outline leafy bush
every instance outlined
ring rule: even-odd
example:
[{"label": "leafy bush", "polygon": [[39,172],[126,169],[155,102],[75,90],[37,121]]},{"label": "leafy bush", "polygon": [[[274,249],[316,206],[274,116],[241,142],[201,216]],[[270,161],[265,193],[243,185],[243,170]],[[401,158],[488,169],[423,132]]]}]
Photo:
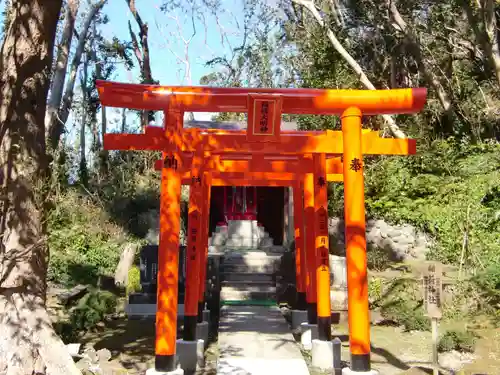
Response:
[{"label": "leafy bush", "polygon": [[377,307],[380,307],[381,313],[385,319],[389,320],[402,327],[407,331],[417,330],[420,331],[426,331],[430,329],[430,324],[429,320],[424,314],[422,299],[419,286],[415,279],[398,278],[381,285],[381,297],[372,303]]},{"label": "leafy bush", "polygon": [[[447,140],[439,140],[419,147],[417,155],[402,158],[392,157],[379,157],[367,160],[366,175],[366,199],[367,215],[374,218],[379,217],[395,223],[409,223],[430,234],[435,240],[435,245],[430,254],[430,258],[448,263],[457,263],[460,257],[465,228],[468,226],[469,254],[476,254],[483,265],[500,264],[500,243],[497,236],[500,231],[500,200],[497,189],[500,179],[500,144],[493,142],[476,145],[460,144]],[[468,261],[477,266],[479,263],[475,257],[469,257]]]},{"label": "leafy bush", "polygon": [[72,327],[77,330],[87,330],[93,328],[98,323],[104,319],[106,315],[110,314],[116,311],[117,301],[117,297],[112,293],[105,291],[91,291],[85,295],[71,312],[70,317],[70,322]]},{"label": "leafy bush", "polygon": [[128,281],[126,291],[127,295],[131,293],[133,293],[141,291],[140,276],[140,271],[139,267],[135,266],[134,266],[129,270],[128,275]]},{"label": "leafy bush", "polygon": [[389,254],[386,250],[373,246],[367,246],[367,265],[370,270],[377,271],[383,271],[387,269],[393,262]]},{"label": "leafy bush", "polygon": [[490,308],[497,310],[500,308],[500,265],[490,265],[490,266],[473,277],[472,280],[477,286],[477,291],[483,298]]},{"label": "leafy bush", "polygon": [[424,315],[424,311],[421,305],[417,304],[413,301],[402,299],[398,299],[389,304],[382,306],[381,311],[382,315],[399,325],[403,327],[405,331],[426,331],[430,330],[430,324],[429,319]]},{"label": "leafy bush", "polygon": [[51,254],[48,272],[48,280],[61,285],[87,284],[96,285],[99,274],[113,274],[119,259],[122,244],[127,238],[123,230],[115,224],[110,223],[109,218],[103,210],[92,202],[90,198],[78,194],[73,190],[57,198],[55,207],[50,214],[48,223],[49,231],[49,243]]},{"label": "leafy bush", "polygon": [[382,278],[373,278],[369,281],[368,288],[368,292],[370,304],[371,309],[379,307],[380,302],[383,297],[384,281]]},{"label": "leafy bush", "polygon": [[475,335],[471,331],[466,331],[450,330],[440,337],[438,344],[438,352],[446,352],[454,350],[462,352],[474,352],[475,343],[476,339]]}]

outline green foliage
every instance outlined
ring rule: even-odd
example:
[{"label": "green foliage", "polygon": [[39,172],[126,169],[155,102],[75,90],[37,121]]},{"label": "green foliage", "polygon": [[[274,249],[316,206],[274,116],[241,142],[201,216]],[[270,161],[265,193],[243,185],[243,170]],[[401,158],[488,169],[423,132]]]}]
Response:
[{"label": "green foliage", "polygon": [[497,314],[500,307],[500,269],[497,264],[491,264],[487,269],[483,270],[473,277],[472,281],[478,286],[477,290],[478,292],[488,304],[491,309],[496,310]]},{"label": "green foliage", "polygon": [[383,297],[384,285],[384,280],[381,278],[373,278],[369,280],[368,287],[368,291],[369,299],[371,307],[372,308],[376,307]]},{"label": "green foliage", "polygon": [[495,188],[500,180],[500,145],[496,143],[488,143],[477,145],[458,144],[451,141],[433,141],[430,145],[420,147],[417,156],[405,158],[386,158],[382,157],[368,163],[366,173],[366,202],[367,214],[372,217],[380,217],[396,223],[407,222],[432,235],[436,242],[430,257],[447,263],[457,263],[461,253],[465,231],[467,230],[469,261],[477,263],[478,258],[482,264],[500,264],[500,245],[497,234],[500,230],[500,206],[496,199]]},{"label": "green foliage", "polygon": [[424,314],[423,305],[418,283],[414,279],[398,278],[387,282],[379,281],[380,285],[379,287],[372,286],[372,299],[371,308],[379,308],[384,318],[402,327],[407,331],[416,330],[423,331],[431,329],[429,320]]},{"label": "green foliage", "polygon": [[126,291],[127,295],[131,293],[138,292],[141,290],[140,277],[140,271],[139,267],[135,266],[134,266],[129,270],[128,275],[128,281]]},{"label": "green foliage", "polygon": [[368,269],[375,271],[383,271],[387,269],[393,262],[390,257],[388,251],[385,250],[378,247],[367,246],[367,261]]},{"label": "green foliage", "polygon": [[119,260],[121,243],[127,238],[122,229],[111,223],[105,212],[93,204],[88,197],[70,191],[56,199],[54,208],[50,213],[48,225],[49,229],[49,244],[51,251],[48,274],[48,280],[61,285],[88,284],[96,285],[99,274],[112,274]]},{"label": "green foliage", "polygon": [[444,333],[440,338],[438,344],[438,351],[442,353],[443,352],[448,352],[454,350],[461,352],[474,352],[475,343],[476,339],[475,335],[469,331],[455,330],[451,330]]},{"label": "green foliage", "polygon": [[423,308],[410,301],[399,299],[382,307],[381,311],[384,317],[393,321],[404,328],[405,331],[426,331],[430,330],[430,325],[429,318],[424,315]]},{"label": "green foliage", "polygon": [[79,331],[92,329],[94,327],[105,318],[105,316],[115,312],[117,304],[117,297],[112,293],[105,291],[91,291],[83,297],[72,311],[70,317],[70,323],[73,328]]}]

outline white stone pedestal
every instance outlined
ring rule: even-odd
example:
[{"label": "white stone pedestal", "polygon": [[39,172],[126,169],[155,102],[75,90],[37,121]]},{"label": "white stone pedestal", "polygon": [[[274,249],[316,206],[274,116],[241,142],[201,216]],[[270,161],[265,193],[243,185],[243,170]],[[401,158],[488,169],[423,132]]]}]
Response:
[{"label": "white stone pedestal", "polygon": [[364,372],[354,371],[349,368],[346,368],[342,369],[342,375],[379,375],[378,371],[375,370],[365,371]]},{"label": "white stone pedestal", "polygon": [[146,375],[184,375],[184,371],[180,368],[176,369],[177,370],[167,372],[159,371],[153,368],[151,368],[146,371]]},{"label": "white stone pedestal", "polygon": [[301,343],[305,350],[311,350],[312,348],[312,341],[318,338],[318,329],[317,324],[302,323],[300,326],[301,328]]},{"label": "white stone pedestal", "polygon": [[331,371],[333,368],[333,362],[334,358],[333,353],[333,343],[330,341],[325,341],[314,339],[316,340],[312,340],[311,361],[312,367],[317,368],[323,370]]}]

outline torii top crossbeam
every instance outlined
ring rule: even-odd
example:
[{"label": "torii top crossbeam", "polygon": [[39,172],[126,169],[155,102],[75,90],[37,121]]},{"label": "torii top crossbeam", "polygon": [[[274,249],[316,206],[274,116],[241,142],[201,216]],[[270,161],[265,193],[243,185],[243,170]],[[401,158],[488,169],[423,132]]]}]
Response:
[{"label": "torii top crossbeam", "polygon": [[269,88],[228,88],[193,86],[166,86],[122,83],[97,80],[96,84],[99,91],[99,96],[103,106],[151,110],[164,110],[170,106],[174,106],[180,110],[188,112],[248,112],[249,108],[248,95],[253,94],[271,96],[280,96],[282,100],[281,113],[296,114],[341,115],[347,107],[358,107],[364,115],[391,114],[404,114],[415,113],[421,110],[425,104],[427,92],[425,88],[396,89],[386,90],[347,90],[292,88],[279,89]]}]

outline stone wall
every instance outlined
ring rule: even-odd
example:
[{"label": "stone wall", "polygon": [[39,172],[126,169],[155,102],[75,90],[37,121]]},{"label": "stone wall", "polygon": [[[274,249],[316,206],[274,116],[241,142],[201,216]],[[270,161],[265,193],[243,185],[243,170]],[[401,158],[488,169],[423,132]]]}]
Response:
[{"label": "stone wall", "polygon": [[[425,259],[425,256],[432,243],[429,236],[417,230],[412,226],[407,224],[401,225],[392,225],[387,223],[383,220],[375,220],[369,219],[366,224],[366,237],[368,246],[386,250],[392,258],[400,261],[408,259]],[[330,246],[330,253],[341,256],[345,256],[345,250],[344,221],[338,218],[329,218],[329,224]]]}]

